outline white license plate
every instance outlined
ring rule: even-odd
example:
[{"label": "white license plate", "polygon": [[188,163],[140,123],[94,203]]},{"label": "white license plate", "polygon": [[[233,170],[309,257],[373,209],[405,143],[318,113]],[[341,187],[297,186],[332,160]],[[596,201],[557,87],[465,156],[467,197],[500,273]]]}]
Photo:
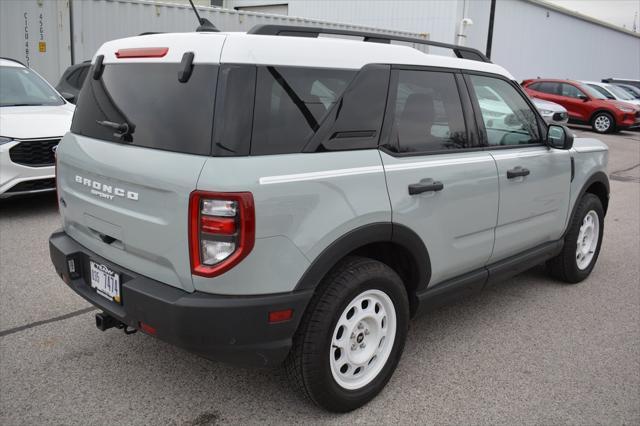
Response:
[{"label": "white license plate", "polygon": [[97,293],[110,300],[120,303],[121,299],[120,278],[118,274],[104,265],[90,261],[91,285],[92,288],[96,289]]}]

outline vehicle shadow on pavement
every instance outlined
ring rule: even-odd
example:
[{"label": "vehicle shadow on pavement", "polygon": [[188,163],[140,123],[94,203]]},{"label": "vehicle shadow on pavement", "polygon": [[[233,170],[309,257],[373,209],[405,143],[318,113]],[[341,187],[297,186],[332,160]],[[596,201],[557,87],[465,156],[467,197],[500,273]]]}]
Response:
[{"label": "vehicle shadow on pavement", "polygon": [[0,218],[7,220],[18,218],[25,218],[30,217],[45,216],[58,211],[57,198],[54,192],[47,193],[21,196],[19,196],[0,200]]}]

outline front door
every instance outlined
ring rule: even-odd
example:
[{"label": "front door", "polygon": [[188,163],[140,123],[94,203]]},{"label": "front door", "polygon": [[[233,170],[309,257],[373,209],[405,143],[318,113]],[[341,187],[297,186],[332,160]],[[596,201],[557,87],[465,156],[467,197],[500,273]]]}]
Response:
[{"label": "front door", "polygon": [[[543,143],[545,131],[530,104],[511,82],[500,78],[481,75],[471,75],[467,78],[473,88],[472,93],[482,114],[489,151],[496,163],[500,190],[499,212],[495,232],[495,243],[490,263],[512,256],[543,243],[559,239],[562,235],[568,212],[571,168],[569,151],[550,148]],[[482,98],[485,93],[492,93],[491,103]],[[497,111],[505,115],[499,118]]]}]

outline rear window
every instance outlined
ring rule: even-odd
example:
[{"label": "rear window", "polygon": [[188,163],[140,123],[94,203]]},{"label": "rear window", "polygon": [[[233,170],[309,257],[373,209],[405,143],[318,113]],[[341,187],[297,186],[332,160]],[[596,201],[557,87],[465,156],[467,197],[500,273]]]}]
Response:
[{"label": "rear window", "polygon": [[[210,155],[218,65],[196,64],[188,81],[182,84],[178,79],[178,73],[184,68],[178,63],[153,64],[149,63],[129,63],[125,64],[106,64],[100,80],[93,80],[92,67],[80,93],[71,128],[73,133],[93,138],[144,147],[200,155]],[[127,124],[131,130],[126,137],[118,137],[113,126]]]}]

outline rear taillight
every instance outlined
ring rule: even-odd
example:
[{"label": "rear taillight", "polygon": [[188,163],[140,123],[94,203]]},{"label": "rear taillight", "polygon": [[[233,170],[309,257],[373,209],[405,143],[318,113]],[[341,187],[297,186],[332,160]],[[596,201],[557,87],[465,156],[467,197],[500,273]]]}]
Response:
[{"label": "rear taillight", "polygon": [[249,254],[255,243],[255,211],[253,197],[250,192],[234,193],[218,193],[199,191],[193,191],[190,196],[189,219],[189,228],[191,268],[193,274],[208,277],[220,275],[234,266]]}]

